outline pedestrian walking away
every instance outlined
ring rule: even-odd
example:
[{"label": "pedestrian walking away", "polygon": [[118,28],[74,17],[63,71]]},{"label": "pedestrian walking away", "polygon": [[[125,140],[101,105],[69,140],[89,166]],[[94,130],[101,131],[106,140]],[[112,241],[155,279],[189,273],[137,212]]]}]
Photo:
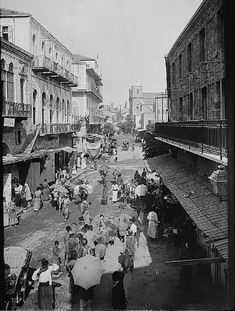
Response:
[{"label": "pedestrian walking away", "polygon": [[126,300],[123,282],[124,277],[124,273],[123,273],[119,271],[115,271],[112,275],[113,286],[112,291],[112,306],[113,310],[126,310]]},{"label": "pedestrian walking away", "polygon": [[59,267],[57,264],[49,265],[49,262],[44,257],[41,261],[41,267],[36,270],[33,274],[32,276],[32,280],[34,281],[38,280],[39,283],[38,288],[38,305],[40,310],[53,310],[54,308],[55,302],[53,297],[52,278],[52,274],[51,276],[52,271],[56,271]]}]

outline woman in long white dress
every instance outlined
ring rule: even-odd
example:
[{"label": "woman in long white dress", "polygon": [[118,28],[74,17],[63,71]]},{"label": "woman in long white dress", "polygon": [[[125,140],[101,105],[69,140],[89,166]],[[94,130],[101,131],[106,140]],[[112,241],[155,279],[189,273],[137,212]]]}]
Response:
[{"label": "woman in long white dress", "polygon": [[118,190],[119,188],[117,183],[115,181],[114,184],[112,186],[112,202],[114,202],[114,203],[118,201]]},{"label": "woman in long white dress", "polygon": [[158,225],[159,223],[157,213],[154,211],[150,211],[147,217],[148,222],[149,221],[148,225],[147,234],[150,238],[150,239],[155,240],[158,236]]}]

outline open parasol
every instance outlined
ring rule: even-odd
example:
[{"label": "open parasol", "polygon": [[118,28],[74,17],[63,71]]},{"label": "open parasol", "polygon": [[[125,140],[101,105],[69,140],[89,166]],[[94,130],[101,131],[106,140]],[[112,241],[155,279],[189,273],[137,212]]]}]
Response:
[{"label": "open parasol", "polygon": [[82,287],[86,290],[92,286],[99,284],[102,275],[105,270],[100,260],[96,257],[89,255],[88,255],[78,259],[77,260],[72,270],[73,280],[74,278],[74,284]]}]

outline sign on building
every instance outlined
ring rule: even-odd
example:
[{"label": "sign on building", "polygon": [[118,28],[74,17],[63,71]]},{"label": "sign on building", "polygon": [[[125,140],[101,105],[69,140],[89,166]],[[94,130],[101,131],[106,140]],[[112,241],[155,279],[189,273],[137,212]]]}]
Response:
[{"label": "sign on building", "polygon": [[4,118],[4,125],[2,126],[9,127],[15,127],[15,118]]}]

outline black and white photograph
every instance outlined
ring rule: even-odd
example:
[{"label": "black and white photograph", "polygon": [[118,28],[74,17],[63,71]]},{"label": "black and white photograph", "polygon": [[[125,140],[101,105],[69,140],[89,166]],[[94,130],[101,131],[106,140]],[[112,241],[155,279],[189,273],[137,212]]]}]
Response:
[{"label": "black and white photograph", "polygon": [[235,306],[235,171],[234,155],[235,111],[235,0],[0,0],[1,82],[1,178],[0,249],[0,310],[17,310],[21,311],[48,310],[68,311],[87,310],[109,311],[114,310],[233,310]]}]

